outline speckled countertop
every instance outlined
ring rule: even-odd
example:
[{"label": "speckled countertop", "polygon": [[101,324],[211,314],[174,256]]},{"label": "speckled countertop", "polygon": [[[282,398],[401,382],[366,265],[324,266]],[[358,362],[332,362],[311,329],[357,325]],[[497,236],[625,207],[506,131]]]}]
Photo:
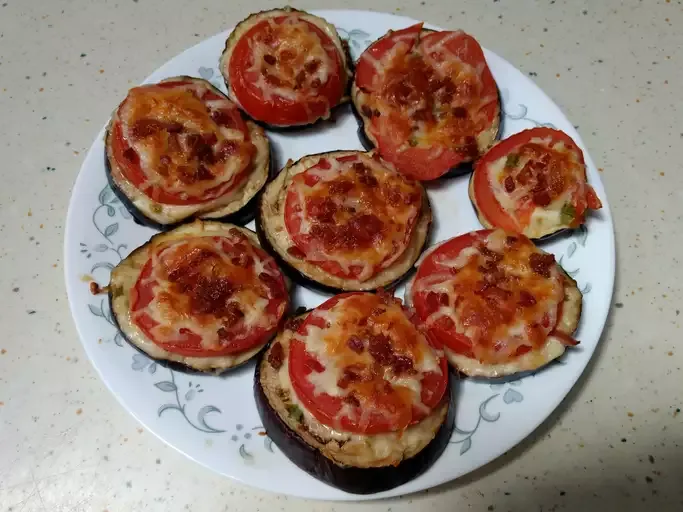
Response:
[{"label": "speckled countertop", "polygon": [[552,0],[419,1],[355,0],[295,3],[302,8],[350,7],[400,13],[450,27],[462,27],[528,74],[560,105],[577,126],[602,174],[616,222],[618,267],[613,309],[602,342],[589,368],[564,403],[534,435],[497,461],[454,483],[411,497],[358,505],[305,502],[245,488],[196,465],[142,429],[105,388],[86,359],[70,316],[63,284],[62,247],[67,201],[81,162],[97,131],[126,90],[179,51],[233,24],[251,11],[280,5],[267,0],[237,1],[127,0],[96,2],[81,0],[0,0],[0,169],[4,186],[0,187],[0,290],[2,294],[0,353],[0,510],[24,511],[237,510],[329,511],[488,510],[504,511],[683,510],[683,343],[681,339],[683,215],[683,105],[680,88],[683,81],[683,7],[680,0],[604,0],[599,2]]}]

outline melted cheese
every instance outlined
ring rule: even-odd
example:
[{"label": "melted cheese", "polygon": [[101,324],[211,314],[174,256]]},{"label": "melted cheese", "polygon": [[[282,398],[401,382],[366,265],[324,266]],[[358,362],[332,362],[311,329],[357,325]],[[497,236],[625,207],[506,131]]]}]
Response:
[{"label": "melted cheese", "polygon": [[[469,338],[472,343],[472,350],[479,362],[500,363],[516,356],[517,349],[522,346],[534,348],[539,347],[539,329],[548,334],[557,323],[557,310],[564,297],[563,280],[557,265],[552,265],[549,269],[550,277],[546,278],[535,273],[528,262],[531,254],[539,252],[530,242],[520,239],[513,251],[505,248],[506,234],[501,230],[497,230],[462,251],[454,258],[448,258],[438,252],[431,253],[430,257],[440,270],[415,280],[410,291],[414,301],[415,295],[420,294],[425,302],[430,294],[447,297],[444,304],[440,299],[437,308],[430,311],[426,306],[418,309],[426,326],[431,329],[443,324],[445,317],[452,326],[452,330]],[[500,299],[500,295],[493,295],[493,304],[473,291],[486,279],[481,269],[490,262],[481,250],[485,249],[502,255],[502,259],[496,263],[496,269],[508,279],[496,284],[509,297]],[[520,290],[533,296],[535,304],[521,306]],[[498,315],[505,315],[506,321],[501,321]],[[484,321],[491,321],[490,327],[485,327]],[[536,326],[534,332],[529,330],[529,326]]]},{"label": "melted cheese", "polygon": [[[386,168],[374,159],[364,154],[357,154],[355,159],[341,161],[335,158],[327,158],[324,165],[318,164],[296,177],[292,182],[287,200],[296,204],[300,211],[296,214],[300,223],[299,233],[289,233],[295,241],[306,239],[306,243],[296,243],[306,255],[306,259],[314,263],[335,262],[348,274],[352,268],[359,269],[357,280],[365,281],[400,258],[409,242],[422,206],[422,194],[418,184],[407,180],[399,174]],[[381,222],[381,230],[370,246],[364,243],[359,246],[330,247],[310,236],[314,228],[341,233],[360,215],[371,215]],[[321,202],[332,204],[334,222],[319,222],[309,210],[310,202]],[[358,172],[352,167],[360,163],[364,165],[370,177],[377,182],[371,186],[361,184]],[[341,193],[334,188],[343,183],[352,188]],[[317,183],[312,186],[306,184],[308,179],[316,179]],[[340,236],[345,241],[347,236]]]},{"label": "melted cheese", "polygon": [[[390,350],[396,355],[410,358],[415,373],[396,372],[390,363],[382,363],[383,375],[371,373],[373,382],[387,381],[402,396],[407,396],[414,405],[423,407],[421,395],[422,391],[422,379],[425,373],[441,374],[438,354],[428,343],[425,337],[413,325],[399,306],[394,304],[387,306],[374,294],[360,294],[341,299],[329,310],[318,309],[310,314],[330,327],[320,328],[307,322],[306,336],[302,338],[305,342],[307,352],[316,358],[325,369],[320,372],[311,372],[307,378],[314,387],[316,395],[325,394],[336,397],[345,397],[352,393],[363,403],[369,404],[368,385],[363,382],[351,381],[345,389],[339,385],[347,367],[359,367],[365,376],[370,374],[372,366],[377,362],[371,353],[369,337],[385,335],[390,343]],[[348,341],[353,335],[365,340],[365,347],[360,353],[348,347]],[[378,315],[369,315],[374,308],[381,308],[385,311]],[[372,410],[370,406],[362,411],[369,415]],[[359,323],[367,322],[362,328]]]},{"label": "melted cheese", "polygon": [[[553,143],[552,137],[541,138],[535,136],[528,143],[548,148],[549,152],[564,160],[564,164],[561,170],[565,183],[563,190],[553,198],[550,204],[546,206],[533,205],[531,198],[536,181],[532,179],[526,184],[520,184],[516,178],[530,160],[529,156],[524,154],[524,146],[519,147],[515,150],[515,154],[519,153],[518,161],[513,167],[507,166],[507,155],[488,165],[488,181],[499,204],[518,224],[520,232],[531,238],[538,238],[572,225],[573,218],[563,218],[562,211],[564,206],[573,204],[575,195],[583,196],[586,183],[585,172],[585,165],[577,159],[576,153],[573,148],[567,148],[563,142]],[[519,218],[517,212],[522,206],[526,207],[532,204],[533,210],[527,223],[523,223]],[[511,193],[505,189],[505,180],[508,176],[515,179],[515,188]]]},{"label": "melted cheese", "polygon": [[[325,98],[317,94],[317,89],[311,86],[312,82],[317,81],[322,85],[328,81],[336,64],[327,52],[337,53],[335,45],[324,44],[317,33],[296,12],[284,16],[284,20],[276,22],[272,17],[267,21],[274,36],[275,44],[264,41],[263,36],[251,37],[248,42],[251,54],[251,65],[247,71],[250,76],[257,77],[253,85],[260,89],[266,102],[272,102],[275,97],[280,97],[290,101],[300,101],[308,97]],[[297,85],[297,75],[301,72],[305,73],[305,81]],[[283,52],[289,53],[289,59],[282,59]],[[273,77],[277,80],[267,80],[266,75]],[[268,63],[266,59],[273,59],[273,64]]]},{"label": "melted cheese", "polygon": [[[189,79],[184,83],[170,87],[154,84],[137,87],[131,90],[116,114],[120,121],[123,138],[139,157],[140,169],[146,178],[140,189],[154,199],[158,199],[155,189],[184,198],[204,198],[210,200],[228,191],[237,183],[236,179],[249,164],[254,149],[247,132],[219,125],[211,118],[211,113],[217,111],[236,111],[235,105],[227,98],[205,100],[201,98],[209,93],[215,94],[210,86],[202,81]],[[190,147],[191,137],[214,135],[216,140],[210,145],[211,152],[217,155],[226,144],[233,144],[237,149],[223,161],[213,162],[207,161],[199,162]],[[136,128],[141,123],[155,123],[160,126],[140,136]],[[208,170],[208,174],[198,172],[201,166]],[[175,126],[172,133],[164,126]]]},{"label": "melted cheese", "polygon": [[[404,460],[414,456],[430,443],[445,420],[449,402],[445,400],[423,420],[402,431],[370,435],[354,434],[320,423],[300,400],[293,387],[289,373],[288,347],[294,333],[286,329],[272,342],[282,344],[285,356],[279,369],[275,370],[268,362],[268,352],[263,359],[260,370],[261,384],[270,404],[289,428],[300,436],[311,446],[321,451],[325,456],[338,463],[355,467],[381,467],[399,464]],[[293,418],[289,411],[293,406],[303,413],[300,417]]]},{"label": "melted cheese", "polygon": [[[238,342],[257,330],[269,331],[275,328],[287,302],[280,297],[273,297],[271,291],[259,277],[265,274],[274,280],[282,280],[280,272],[270,259],[270,265],[242,238],[229,235],[221,237],[205,236],[182,240],[158,247],[150,256],[151,274],[138,279],[138,286],[142,288],[152,286],[154,299],[144,307],[134,309],[131,314],[135,322],[145,315],[158,324],[149,330],[156,342],[163,344],[165,340],[175,343],[183,339],[191,340],[191,335],[200,335],[202,347],[207,350],[221,350],[227,343]],[[246,257],[253,260],[253,267],[246,269],[232,262],[234,257]],[[272,300],[282,300],[282,305],[276,314],[265,311]],[[191,276],[192,282],[187,284],[170,276],[178,272]],[[246,248],[245,252],[232,249],[234,243]],[[191,288],[189,293],[182,288],[189,284]],[[233,288],[230,292],[226,292],[226,286]],[[222,339],[219,332],[227,332]],[[228,243],[231,252],[226,252]],[[134,300],[132,307],[137,308]]]}]

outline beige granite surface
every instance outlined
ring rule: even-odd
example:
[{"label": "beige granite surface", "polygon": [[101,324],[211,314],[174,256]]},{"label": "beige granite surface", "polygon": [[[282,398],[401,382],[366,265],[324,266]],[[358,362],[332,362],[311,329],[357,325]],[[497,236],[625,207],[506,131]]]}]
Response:
[{"label": "beige granite surface", "polygon": [[536,0],[362,0],[295,2],[301,8],[363,8],[403,14],[449,27],[461,27],[527,73],[560,105],[576,125],[601,171],[616,223],[618,270],[613,308],[602,342],[586,373],[562,405],[535,434],[495,462],[458,481],[414,496],[364,504],[314,503],[256,491],[220,477],[186,459],[140,427],[105,388],[85,356],[71,319],[64,290],[62,248],[67,200],[84,155],[105,119],[128,89],[181,50],[233,24],[251,11],[280,5],[267,0],[98,0],[0,0],[0,295],[0,511],[340,511],[491,511],[683,511],[683,342],[681,338],[683,222],[683,100],[683,7],[680,0]]}]

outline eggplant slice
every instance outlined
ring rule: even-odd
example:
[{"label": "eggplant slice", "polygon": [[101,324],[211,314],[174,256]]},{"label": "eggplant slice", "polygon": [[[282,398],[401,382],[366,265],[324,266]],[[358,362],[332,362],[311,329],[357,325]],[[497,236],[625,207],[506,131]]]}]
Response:
[{"label": "eggplant slice", "polygon": [[[346,492],[357,494],[372,494],[395,488],[415,478],[432,466],[448,445],[453,431],[455,415],[454,392],[449,388],[440,405],[425,419],[401,433],[392,433],[363,436],[335,431],[317,422],[313,416],[296,403],[289,380],[286,356],[289,340],[295,331],[286,324],[284,329],[276,336],[268,350],[264,351],[257,360],[254,382],[254,392],[257,408],[267,434],[287,457],[300,468],[317,479]],[[278,354],[273,353],[274,347],[279,347]]]},{"label": "eggplant slice", "polygon": [[[369,129],[368,116],[362,113],[362,107],[365,103],[364,97],[368,95],[356,86],[355,79],[351,87],[351,100],[353,114],[357,121],[359,126],[357,131],[359,139],[364,148],[368,151],[378,148],[378,144],[376,139]],[[480,155],[484,154],[502,135],[504,118],[502,108],[499,108],[498,114],[491,126],[477,136],[477,143]],[[474,159],[469,161],[464,161],[457,166],[453,167],[437,179],[452,178],[473,172]],[[427,29],[423,29],[422,34],[434,32],[434,30]],[[499,105],[502,105],[502,99],[498,88],[498,95]]]},{"label": "eggplant slice", "polygon": [[[109,299],[113,318],[125,340],[134,348],[152,359],[161,365],[172,369],[189,373],[208,372],[219,374],[244,364],[259,353],[268,343],[274,334],[263,339],[261,343],[242,352],[223,356],[207,357],[199,357],[185,356],[166,350],[154,342],[132,321],[130,313],[130,291],[136,283],[144,265],[148,260],[150,251],[158,245],[192,236],[220,236],[236,229],[246,236],[252,245],[260,248],[256,234],[249,229],[229,224],[209,221],[195,221],[194,223],[181,226],[171,231],[155,235],[145,244],[135,250],[112,270],[108,288]],[[288,288],[290,284],[285,277],[285,283]]]},{"label": "eggplant slice", "polygon": [[306,156],[294,163],[290,161],[266,187],[261,197],[256,219],[256,231],[265,250],[275,257],[281,268],[295,281],[303,285],[328,293],[335,293],[345,291],[370,291],[382,288],[392,288],[407,278],[424,249],[429,238],[432,221],[432,215],[427,194],[423,189],[423,206],[413,231],[411,241],[400,258],[391,265],[366,281],[346,279],[330,274],[314,264],[290,254],[287,249],[295,245],[284,224],[284,211],[287,188],[294,176],[313,166],[322,158],[328,156],[341,156],[359,153],[355,151],[335,151]]},{"label": "eggplant slice", "polygon": [[310,126],[329,117],[320,118],[313,121],[300,124],[274,124],[265,122],[246,110],[240,103],[231,85],[229,74],[229,65],[232,54],[239,39],[260,22],[271,18],[290,15],[296,13],[299,17],[317,27],[332,40],[342,59],[342,70],[345,75],[344,79],[345,83],[343,95],[338,103],[330,107],[330,116],[337,107],[349,102],[349,95],[353,72],[353,64],[348,43],[340,37],[334,25],[319,17],[298,9],[287,6],[283,8],[262,11],[252,14],[236,25],[228,37],[223,51],[220,58],[219,67],[224,79],[228,93],[228,97],[241,108],[243,114],[259,124],[271,130],[287,132],[306,126]]},{"label": "eggplant slice", "polygon": [[[120,166],[113,157],[111,143],[111,129],[118,116],[118,108],[112,118],[105,133],[105,146],[104,161],[107,180],[114,193],[131,214],[136,223],[160,230],[169,230],[183,223],[197,218],[215,220],[243,225],[253,220],[258,202],[258,197],[274,172],[273,164],[271,160],[271,147],[263,128],[250,121],[246,121],[251,140],[257,150],[250,164],[249,174],[236,188],[223,196],[202,204],[186,205],[175,205],[159,203],[146,195],[125,178]],[[225,94],[206,81],[191,77],[181,76],[167,79],[161,82],[181,80],[191,80],[207,86],[215,93],[225,98]]]}]

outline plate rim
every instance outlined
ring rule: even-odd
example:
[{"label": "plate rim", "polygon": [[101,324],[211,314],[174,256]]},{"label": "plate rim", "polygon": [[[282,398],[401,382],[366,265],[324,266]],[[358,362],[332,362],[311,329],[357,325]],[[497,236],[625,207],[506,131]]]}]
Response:
[{"label": "plate rim", "polygon": [[[371,495],[353,495],[329,486],[329,497],[321,497],[303,493],[287,493],[292,496],[325,501],[346,501],[375,500],[406,495],[446,485],[487,466],[492,462],[519,445],[523,440],[529,437],[555,413],[592,364],[596,352],[608,332],[606,328],[613,300],[616,275],[616,258],[615,225],[603,180],[597,175],[604,193],[601,214],[609,225],[607,240],[601,242],[607,244],[609,273],[604,283],[610,286],[605,298],[605,310],[599,326],[599,335],[593,347],[585,347],[589,352],[584,364],[563,381],[559,381],[560,387],[555,393],[546,411],[529,422],[529,427],[523,429],[525,433],[510,439],[515,439],[505,450],[487,457],[474,468],[454,478],[435,475],[435,481],[421,488],[395,492],[409,483],[388,491]],[[97,364],[94,354],[96,346],[86,338],[83,325],[76,308],[83,305],[75,302],[76,279],[73,272],[77,267],[76,260],[69,255],[73,252],[69,243],[72,239],[77,197],[74,193],[86,175],[85,165],[94,147],[102,137],[107,125],[108,119],[97,134],[87,151],[72,185],[65,222],[63,248],[65,284],[70,313],[84,351],[99,377],[126,412],[164,443],[211,471],[250,487],[271,493],[275,492],[237,475],[228,475],[195,458],[193,454],[173,444],[171,439],[164,438],[158,430],[154,429],[126,404],[123,396],[115,389],[113,380],[106,377],[101,365]],[[398,30],[400,24],[415,24],[421,21],[405,16],[383,11],[353,9],[310,9],[310,13],[326,18],[340,15],[379,16],[392,18]],[[154,75],[166,65],[205,44],[210,39],[231,33],[234,26],[203,39],[166,60],[148,75],[141,83],[148,83]],[[539,86],[520,71],[526,85],[535,88],[544,99],[556,107],[565,119],[570,120],[557,103]],[[585,148],[584,155],[588,168],[597,168],[589,152]],[[484,52],[492,54],[519,71],[517,67],[493,51],[484,48]],[[575,138],[580,147],[587,148],[577,131]],[[425,21],[425,26],[438,30],[445,29]]]}]

